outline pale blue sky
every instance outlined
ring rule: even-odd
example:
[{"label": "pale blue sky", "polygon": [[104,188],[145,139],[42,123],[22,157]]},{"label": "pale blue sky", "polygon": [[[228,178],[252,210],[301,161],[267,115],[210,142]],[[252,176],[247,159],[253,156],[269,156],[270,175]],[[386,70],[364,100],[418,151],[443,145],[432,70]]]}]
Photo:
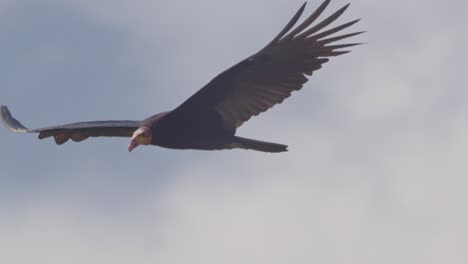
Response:
[{"label": "pale blue sky", "polygon": [[[251,120],[239,130],[239,135],[288,144],[290,152],[274,155],[242,150],[216,152],[167,150],[156,147],[142,147],[131,153],[126,150],[128,139],[94,139],[58,146],[51,140],[38,140],[35,135],[18,135],[0,127],[0,263],[211,263],[467,263],[468,257],[465,247],[468,242],[467,176],[468,120],[467,74],[468,66],[465,3],[436,1],[383,1],[355,0],[339,22],[362,18],[353,30],[368,30],[367,34],[354,38],[369,44],[354,48],[352,53],[332,60],[316,73],[303,90],[268,112]],[[121,1],[99,0],[71,1],[0,0],[0,104],[8,105],[16,118],[31,128],[80,121],[114,119],[139,119],[175,107],[217,74],[261,48],[273,38],[301,5],[301,1],[266,0],[208,1]],[[329,7],[327,15],[347,2],[335,0]],[[306,13],[310,13],[321,1],[309,1]]]}]

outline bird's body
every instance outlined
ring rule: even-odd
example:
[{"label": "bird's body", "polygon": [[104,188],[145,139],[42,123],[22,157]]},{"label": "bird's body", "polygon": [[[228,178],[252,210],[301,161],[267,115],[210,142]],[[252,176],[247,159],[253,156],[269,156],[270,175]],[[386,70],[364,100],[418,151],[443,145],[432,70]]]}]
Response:
[{"label": "bird's body", "polygon": [[344,34],[333,38],[331,35],[351,26],[359,20],[355,20],[327,30],[322,30],[342,15],[349,5],[345,6],[315,25],[311,27],[331,1],[325,0],[311,15],[295,28],[292,29],[305,9],[305,3],[280,33],[266,46],[257,53],[240,62],[217,76],[174,110],[154,115],[141,121],[91,121],[38,129],[28,129],[13,117],[6,106],[1,106],[0,116],[7,127],[16,132],[39,133],[39,138],[54,137],[57,144],[62,144],[70,139],[79,142],[90,137],[132,137],[129,151],[140,145],[155,145],[167,148],[182,149],[216,150],[237,148],[250,149],[266,152],[282,152],[288,150],[286,145],[244,138],[236,136],[236,131],[244,122],[278,104],[291,95],[293,91],[300,90],[309,77],[332,57],[348,53],[343,48],[354,46],[360,43],[330,45],[331,43],[363,33],[359,32]]},{"label": "bird's body", "polygon": [[222,149],[223,144],[225,144],[234,137],[235,131],[223,128],[220,117],[213,114],[205,116],[201,119],[182,118],[173,118],[173,112],[164,112],[151,117],[143,121],[143,125],[150,127],[153,132],[153,138],[151,144],[167,148],[180,149],[203,149],[207,150],[216,149]]}]

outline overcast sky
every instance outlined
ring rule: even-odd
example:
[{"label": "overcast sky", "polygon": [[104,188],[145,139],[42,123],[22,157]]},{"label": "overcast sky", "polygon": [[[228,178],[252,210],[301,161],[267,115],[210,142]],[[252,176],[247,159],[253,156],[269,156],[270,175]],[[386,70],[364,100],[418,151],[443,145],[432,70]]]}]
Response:
[{"label": "overcast sky", "polygon": [[[99,263],[189,263],[193,264],[246,263],[259,264],[362,263],[468,263],[468,190],[468,109],[467,4],[462,1],[404,0],[385,1],[355,0],[338,23],[363,18],[352,30],[368,30],[353,40],[368,44],[353,48],[353,53],[333,59],[317,72],[304,88],[280,105],[247,123],[238,130],[239,135],[290,145],[288,153],[268,154],[250,151],[181,151],[142,146],[131,153],[127,152],[128,139],[93,139],[56,146],[52,139],[38,141],[35,135],[18,135],[0,127],[0,263],[24,264]],[[217,74],[260,49],[274,37],[302,4],[301,0],[171,1],[137,0],[133,1],[97,0],[66,1],[52,0],[0,0],[0,104],[8,105],[14,116],[31,128],[88,120],[139,119],[175,107]],[[344,5],[346,1],[334,0],[327,10],[329,14]],[[321,1],[309,1],[305,14],[310,14]]]}]

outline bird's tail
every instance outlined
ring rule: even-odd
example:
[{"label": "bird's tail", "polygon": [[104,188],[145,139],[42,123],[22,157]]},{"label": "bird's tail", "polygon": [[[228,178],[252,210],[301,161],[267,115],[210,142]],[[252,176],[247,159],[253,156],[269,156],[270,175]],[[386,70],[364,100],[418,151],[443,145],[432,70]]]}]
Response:
[{"label": "bird's tail", "polygon": [[227,147],[232,148],[250,149],[265,152],[275,153],[288,151],[287,150],[288,146],[280,144],[267,142],[256,140],[245,138],[235,136],[233,142]]}]

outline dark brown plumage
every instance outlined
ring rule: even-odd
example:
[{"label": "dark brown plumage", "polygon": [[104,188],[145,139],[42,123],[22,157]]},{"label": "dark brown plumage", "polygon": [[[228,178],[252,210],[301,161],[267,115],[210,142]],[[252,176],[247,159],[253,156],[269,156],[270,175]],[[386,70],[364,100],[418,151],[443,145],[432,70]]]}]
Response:
[{"label": "dark brown plumage", "polygon": [[339,44],[331,44],[364,32],[358,32],[345,34],[333,37],[331,35],[355,24],[358,19],[330,29],[322,31],[344,13],[350,4],[345,6],[315,25],[311,26],[319,17],[331,1],[325,0],[312,14],[294,29],[293,28],[304,10],[306,2],[279,34],[263,49],[220,74],[174,110],[158,114],[141,121],[102,121],[84,122],[37,129],[29,129],[13,118],[6,106],[1,106],[1,118],[6,126],[16,132],[39,133],[39,138],[54,137],[57,144],[62,144],[71,139],[77,142],[93,137],[133,137],[129,146],[130,151],[137,146],[150,144],[168,148],[183,149],[201,149],[206,150],[239,148],[270,152],[280,152],[288,150],[286,145],[259,141],[235,136],[236,129],[251,118],[280,103],[295,91],[300,90],[310,76],[332,57],[348,53],[344,48],[352,47],[361,43]]}]

